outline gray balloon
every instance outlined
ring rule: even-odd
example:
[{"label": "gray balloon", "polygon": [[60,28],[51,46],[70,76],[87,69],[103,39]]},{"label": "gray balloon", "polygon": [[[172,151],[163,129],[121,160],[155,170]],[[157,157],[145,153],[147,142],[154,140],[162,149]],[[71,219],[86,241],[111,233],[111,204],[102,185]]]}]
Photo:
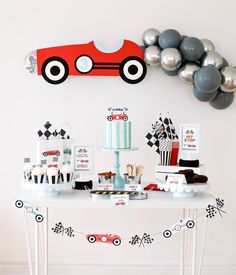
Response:
[{"label": "gray balloon", "polygon": [[205,52],[214,51],[215,50],[215,46],[214,46],[213,42],[207,39],[203,39],[201,40],[204,46],[204,50]]},{"label": "gray balloon", "polygon": [[180,52],[177,49],[173,48],[169,48],[161,51],[161,65],[164,70],[169,71],[174,71],[178,69],[181,65],[182,59]]},{"label": "gray balloon", "polygon": [[194,77],[194,83],[197,89],[203,92],[210,93],[211,93],[219,88],[221,83],[221,76],[220,72],[213,66],[211,65],[200,68],[195,74]]},{"label": "gray balloon", "polygon": [[161,33],[159,37],[159,45],[162,49],[171,48],[178,48],[181,42],[181,36],[179,32],[173,29],[168,29]]},{"label": "gray balloon", "polygon": [[181,35],[181,43],[185,38],[189,37],[186,35]]},{"label": "gray balloon", "polygon": [[151,28],[149,29],[147,29],[143,34],[142,39],[145,46],[151,46],[156,45],[158,44],[158,40],[160,33],[157,29]]},{"label": "gray balloon", "polygon": [[199,100],[203,102],[207,102],[213,100],[216,96],[218,94],[218,90],[215,91],[211,93],[207,93],[200,91],[194,86],[193,89],[193,93],[195,97]]},{"label": "gray balloon", "polygon": [[144,54],[144,62],[145,60],[146,64],[151,65],[159,65],[160,63],[160,57],[161,51],[159,47],[155,46],[150,46],[146,48]]},{"label": "gray balloon", "polygon": [[162,68],[166,75],[167,74],[169,76],[174,76],[178,75],[178,71],[180,71],[178,69],[173,71],[168,71]]},{"label": "gray balloon", "polygon": [[231,105],[234,99],[234,93],[230,93],[224,92],[220,90],[219,90],[217,95],[210,103],[211,106],[217,109],[225,109]]},{"label": "gray balloon", "polygon": [[201,68],[195,64],[189,63],[188,65],[188,63],[184,65],[179,71],[178,75],[180,80],[186,84],[193,84],[193,80],[195,72]]},{"label": "gray balloon", "polygon": [[216,67],[218,69],[222,68],[223,64],[223,58],[218,52],[214,51],[209,51],[211,52],[207,52],[204,56],[202,60],[202,66],[205,66],[212,65]]},{"label": "gray balloon", "polygon": [[180,46],[181,53],[183,54],[184,59],[186,59],[188,61],[196,61],[202,57],[204,53],[204,46],[202,42],[198,38],[192,37],[186,37],[182,42]]},{"label": "gray balloon", "polygon": [[220,71],[222,75],[222,79],[223,79],[221,86],[220,86],[222,91],[227,92],[235,92],[236,90],[236,68],[230,66],[226,66]]}]

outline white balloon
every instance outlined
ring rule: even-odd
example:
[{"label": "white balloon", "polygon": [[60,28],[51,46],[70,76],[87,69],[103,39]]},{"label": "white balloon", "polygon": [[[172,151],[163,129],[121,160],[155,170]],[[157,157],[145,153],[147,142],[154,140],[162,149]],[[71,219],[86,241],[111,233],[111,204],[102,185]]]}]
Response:
[{"label": "white balloon", "polygon": [[149,47],[145,49],[144,54],[144,61],[149,65],[159,65],[160,63],[160,57],[161,49],[159,47],[155,46],[149,46]]},{"label": "white balloon", "polygon": [[180,53],[177,49],[173,48],[167,48],[161,51],[161,66],[162,66],[164,70],[169,71],[173,71],[177,70],[180,66],[182,61],[182,58]]}]

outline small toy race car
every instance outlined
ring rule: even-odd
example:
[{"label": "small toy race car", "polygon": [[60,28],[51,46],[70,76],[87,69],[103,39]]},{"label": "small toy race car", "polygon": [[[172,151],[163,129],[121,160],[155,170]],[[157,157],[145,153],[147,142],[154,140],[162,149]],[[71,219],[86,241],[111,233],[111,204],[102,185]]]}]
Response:
[{"label": "small toy race car", "polygon": [[119,235],[105,234],[89,234],[91,235],[87,235],[87,238],[90,243],[100,242],[114,244],[112,245],[119,246],[121,243],[121,239]]},{"label": "small toy race car", "polygon": [[181,219],[180,222],[172,226],[170,229],[166,230],[163,231],[163,236],[166,238],[170,238],[174,232],[175,233],[176,233],[183,229],[188,228],[190,229],[194,227],[195,226],[195,222],[191,219],[188,218],[182,221]]},{"label": "small toy race car", "polygon": [[50,151],[46,151],[42,153],[44,157],[51,156],[60,156],[60,151],[56,150],[52,150]]},{"label": "small toy race car", "polygon": [[45,219],[44,218],[42,214],[39,214],[39,209],[37,208],[34,209],[34,207],[32,205],[25,201],[20,200],[16,200],[15,205],[18,208],[22,208],[24,207],[28,213],[32,213],[35,217],[36,222],[41,222]]}]

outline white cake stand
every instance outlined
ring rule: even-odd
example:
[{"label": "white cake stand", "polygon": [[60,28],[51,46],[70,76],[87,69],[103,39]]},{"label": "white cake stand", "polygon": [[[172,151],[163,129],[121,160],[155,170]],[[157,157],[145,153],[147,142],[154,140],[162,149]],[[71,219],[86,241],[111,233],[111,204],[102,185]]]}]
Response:
[{"label": "white cake stand", "polygon": [[124,178],[121,176],[120,171],[120,152],[127,152],[132,151],[136,151],[139,149],[136,147],[132,147],[127,149],[122,149],[104,148],[98,148],[102,151],[110,151],[114,152],[114,167],[116,174],[115,181],[115,185],[113,186],[117,189],[124,188],[124,183],[125,185]]},{"label": "white cake stand", "polygon": [[65,191],[72,190],[72,188],[73,182],[59,183],[55,184],[41,183],[36,184],[32,182],[24,181],[22,181],[22,184],[21,184],[23,188],[24,189],[33,193],[38,196],[58,196],[61,192]]},{"label": "white cake stand", "polygon": [[168,191],[172,192],[173,197],[181,198],[192,197],[196,195],[196,193],[206,191],[209,187],[209,183],[203,183],[185,184],[187,183],[179,184],[171,184],[164,182],[157,182],[158,186],[160,189],[161,190]]}]

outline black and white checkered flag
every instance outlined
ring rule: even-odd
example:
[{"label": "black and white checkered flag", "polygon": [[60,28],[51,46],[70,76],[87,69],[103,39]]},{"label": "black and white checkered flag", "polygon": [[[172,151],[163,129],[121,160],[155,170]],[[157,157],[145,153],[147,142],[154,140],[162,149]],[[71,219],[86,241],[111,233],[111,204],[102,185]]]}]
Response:
[{"label": "black and white checkered flag", "polygon": [[55,133],[55,129],[49,121],[47,122],[43,125],[42,129],[38,130],[38,135],[40,139],[44,139],[48,140],[52,138],[53,137],[55,137],[56,131]]},{"label": "black and white checkered flag", "polygon": [[152,125],[152,129],[150,131],[146,136],[146,137],[148,140],[147,144],[151,147],[154,147],[157,153],[160,154],[160,140],[168,138],[172,140],[178,139],[178,137],[176,133],[175,128],[170,117],[164,117],[160,116],[158,120],[155,124]]}]

